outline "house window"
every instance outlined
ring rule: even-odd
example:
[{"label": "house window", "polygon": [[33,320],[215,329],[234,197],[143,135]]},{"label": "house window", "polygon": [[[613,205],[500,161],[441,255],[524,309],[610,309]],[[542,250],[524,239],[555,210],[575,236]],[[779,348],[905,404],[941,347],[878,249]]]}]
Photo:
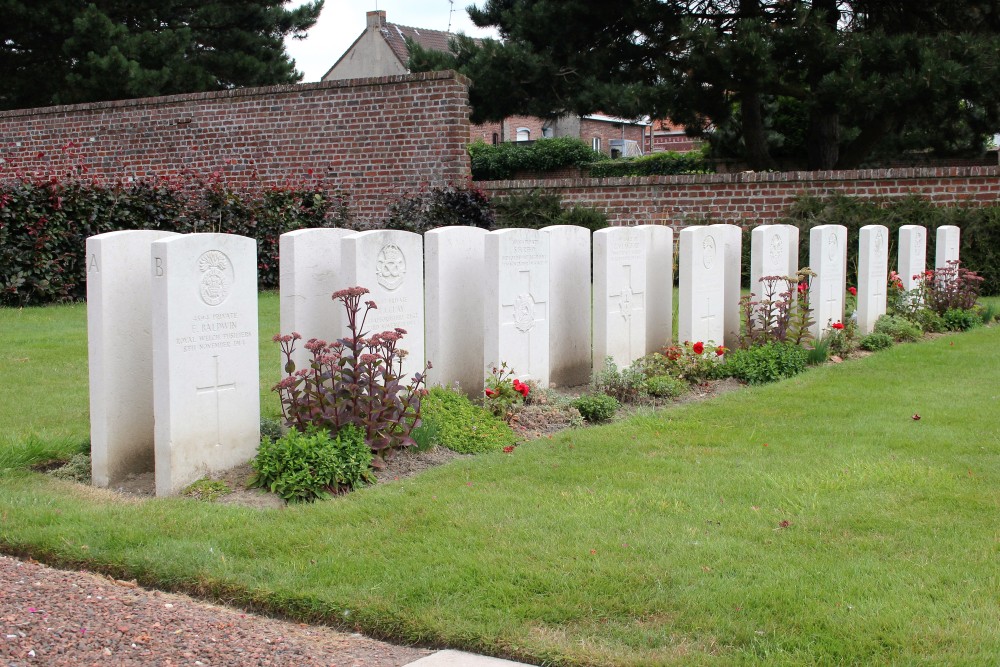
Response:
[{"label": "house window", "polygon": [[525,127],[521,127],[516,130],[516,142],[529,141],[530,139],[530,129]]},{"label": "house window", "polygon": [[499,134],[497,133],[493,133],[492,136],[492,144],[494,145],[498,145],[499,143]]},{"label": "house window", "polygon": [[542,138],[554,138],[554,128],[546,126],[542,128]]},{"label": "house window", "polygon": [[601,137],[592,137],[592,149],[596,152],[601,152]]}]

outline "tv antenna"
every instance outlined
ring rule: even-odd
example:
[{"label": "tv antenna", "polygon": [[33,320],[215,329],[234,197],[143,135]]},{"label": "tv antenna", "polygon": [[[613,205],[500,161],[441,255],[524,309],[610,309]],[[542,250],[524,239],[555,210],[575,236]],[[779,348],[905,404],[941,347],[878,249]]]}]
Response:
[{"label": "tv antenna", "polygon": [[447,32],[450,33],[451,31],[452,17],[454,13],[454,0],[448,0],[450,6]]}]

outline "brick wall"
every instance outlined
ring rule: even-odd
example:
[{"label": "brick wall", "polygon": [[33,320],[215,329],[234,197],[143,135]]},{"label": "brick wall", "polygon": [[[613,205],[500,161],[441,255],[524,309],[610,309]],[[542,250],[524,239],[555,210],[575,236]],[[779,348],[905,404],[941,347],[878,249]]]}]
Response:
[{"label": "brick wall", "polygon": [[294,179],[325,177],[329,188],[349,190],[354,211],[361,219],[381,218],[394,193],[417,190],[424,185],[442,185],[468,178],[470,166],[465,147],[470,133],[466,78],[448,71],[412,75],[326,82],[0,112],[0,168],[5,172],[63,174],[82,164],[88,176],[108,180],[177,175],[186,169],[205,176],[218,171],[228,183],[239,186],[262,187],[284,184]]},{"label": "brick wall", "polygon": [[565,203],[592,207],[607,212],[612,225],[667,224],[679,229],[690,222],[710,217],[712,221],[754,225],[775,221],[797,196],[804,194],[821,196],[836,194],[866,198],[897,198],[916,194],[943,206],[969,204],[1000,204],[1000,166],[845,171],[717,174],[596,179],[565,179],[477,182],[477,186],[494,196],[512,192],[523,193],[539,188],[560,195]]}]

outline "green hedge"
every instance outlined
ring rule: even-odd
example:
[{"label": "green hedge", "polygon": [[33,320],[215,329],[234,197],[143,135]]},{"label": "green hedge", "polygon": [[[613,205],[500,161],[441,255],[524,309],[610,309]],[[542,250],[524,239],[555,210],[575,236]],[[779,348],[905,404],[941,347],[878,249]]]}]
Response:
[{"label": "green hedge", "polygon": [[158,229],[185,233],[211,231],[249,236],[258,240],[259,287],[270,290],[278,286],[278,238],[283,232],[310,227],[345,226],[350,216],[345,194],[325,194],[320,188],[303,186],[260,190],[235,190],[217,182],[194,179],[107,184],[100,184],[73,179],[28,180],[19,178],[0,183],[0,305],[19,306],[82,300],[85,296],[85,241],[89,236],[112,231],[139,229]]},{"label": "green hedge", "polygon": [[563,137],[559,138],[542,139],[534,142],[509,142],[493,145],[478,141],[468,146],[471,162],[472,176],[474,180],[504,180],[512,178],[517,171],[545,172],[570,167],[583,167],[608,158],[602,154],[593,150],[588,143],[574,138]]},{"label": "green hedge", "polygon": [[634,158],[622,158],[593,164],[588,167],[589,177],[619,177],[714,173],[714,168],[711,162],[707,160],[701,151],[682,153],[667,151]]}]

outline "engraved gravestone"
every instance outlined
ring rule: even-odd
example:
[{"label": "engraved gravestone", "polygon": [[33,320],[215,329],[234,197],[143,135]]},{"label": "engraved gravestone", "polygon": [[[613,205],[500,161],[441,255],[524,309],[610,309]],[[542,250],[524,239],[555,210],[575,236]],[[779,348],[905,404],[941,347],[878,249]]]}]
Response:
[{"label": "engraved gravestone", "polygon": [[[362,286],[371,291],[361,301],[373,300],[378,308],[369,312],[365,327],[369,334],[403,328],[406,332],[398,347],[408,352],[403,361],[403,377],[406,382],[416,373],[422,373],[425,365],[424,332],[424,290],[423,241],[419,234],[397,230],[373,230],[347,235],[342,240],[342,268],[345,287]],[[346,322],[341,332],[347,336]]]},{"label": "engraved gravestone", "polygon": [[157,496],[171,495],[202,476],[246,462],[253,457],[259,444],[260,395],[259,384],[256,241],[247,237],[223,234],[191,234],[152,242],[152,307],[155,438],[155,475]]},{"label": "engraved gravestone", "polygon": [[923,226],[913,225],[903,225],[899,229],[898,272],[905,291],[915,290],[920,277],[924,273],[926,266],[926,230]]},{"label": "engraved gravestone", "polygon": [[724,334],[723,341],[725,346],[731,349],[738,347],[741,324],[740,300],[741,296],[742,252],[742,231],[739,226],[727,224],[715,224],[710,226],[722,243],[723,255],[722,259],[725,267],[723,304],[723,324]]},{"label": "engraved gravestone", "polygon": [[810,304],[814,321],[810,331],[818,339],[830,330],[832,324],[842,322],[844,315],[844,299],[846,288],[846,250],[847,234],[846,227],[839,225],[821,225],[810,229],[810,267],[817,275],[813,277],[810,292]]},{"label": "engraved gravestone", "polygon": [[673,256],[674,250],[673,229],[665,225],[641,225],[637,228],[647,233],[646,308],[646,353],[656,351],[672,342],[673,334]]},{"label": "engraved gravestone", "polygon": [[888,275],[888,228],[880,225],[867,225],[860,228],[859,238],[858,288],[857,299],[858,326],[860,334],[865,335],[873,331],[876,320],[886,312],[886,291]]},{"label": "engraved gravestone", "polygon": [[549,386],[549,236],[538,230],[526,229],[505,229],[487,233],[485,251],[485,329],[484,368],[488,369],[506,362],[520,381],[535,380],[543,389]]},{"label": "engraved gravestone", "polygon": [[179,235],[172,232],[148,230],[130,230],[106,233],[90,237],[86,242],[87,272],[87,305],[92,477],[94,485],[105,487],[118,483],[130,474],[154,471],[153,385],[150,247],[154,241]]},{"label": "engraved gravestone", "polygon": [[647,231],[638,227],[612,227],[599,230],[593,234],[594,253],[593,318],[593,367],[598,369],[602,367],[606,358],[610,357],[619,368],[626,367],[646,353],[646,309],[647,259],[650,236]]},{"label": "engraved gravestone", "polygon": [[[750,291],[755,295],[754,300],[759,300],[763,298],[761,278],[768,276],[795,276],[798,270],[799,229],[792,225],[782,224],[778,225],[759,225],[751,231],[751,246]],[[782,291],[785,289],[784,283],[779,283],[777,288]]]},{"label": "engraved gravestone", "polygon": [[549,379],[552,384],[558,386],[575,386],[589,382],[591,375],[591,353],[592,339],[590,323],[591,305],[591,231],[583,227],[568,225],[555,225],[542,228],[541,232],[548,235],[550,252],[550,312]]},{"label": "engraved gravestone", "polygon": [[725,296],[725,242],[712,226],[692,226],[681,230],[679,237],[679,277],[678,338],[680,342],[701,342],[705,344],[722,345],[724,338],[724,314],[723,303]]},{"label": "engraved gravestone", "polygon": [[429,375],[432,384],[450,388],[456,382],[469,397],[481,398],[484,379],[483,358],[484,350],[483,305],[483,268],[486,230],[474,227],[455,226],[430,230],[424,236],[426,284],[425,289],[426,323],[426,355],[435,365]]},{"label": "engraved gravestone", "polygon": [[297,369],[309,368],[311,354],[304,345],[311,337],[331,342],[342,335],[344,310],[341,303],[333,301],[331,294],[347,286],[340,274],[341,242],[344,237],[355,232],[345,229],[316,228],[297,230],[279,236],[280,330],[284,335],[296,332],[302,336],[292,357]]},{"label": "engraved gravestone", "polygon": [[960,228],[952,225],[945,225],[938,227],[936,235],[936,246],[935,269],[948,267],[950,262],[959,260],[960,234]]}]

